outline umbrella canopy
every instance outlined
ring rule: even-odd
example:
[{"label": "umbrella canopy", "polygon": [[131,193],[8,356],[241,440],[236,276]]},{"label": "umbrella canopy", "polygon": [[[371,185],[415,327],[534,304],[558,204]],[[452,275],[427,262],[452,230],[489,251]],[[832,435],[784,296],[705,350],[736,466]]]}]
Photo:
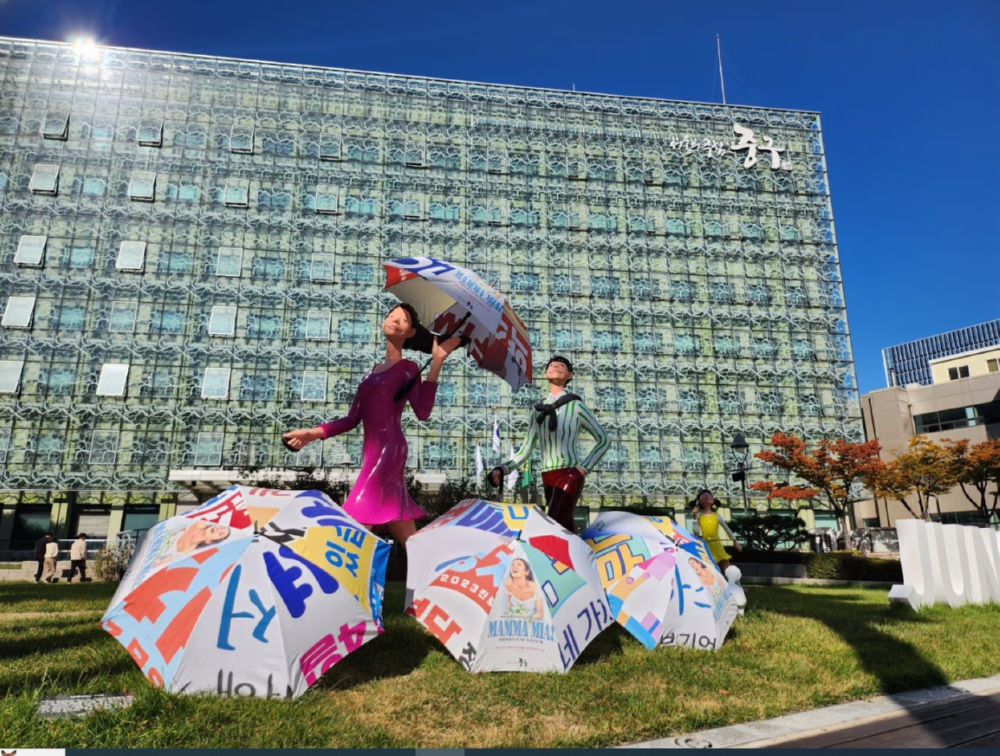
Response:
[{"label": "umbrella canopy", "polygon": [[667,518],[647,517],[625,512],[607,512],[601,514],[581,536],[597,556],[598,572],[608,596],[609,605],[617,621],[648,648],[678,645],[708,650],[718,650],[738,613],[736,596],[714,562],[704,542]]},{"label": "umbrella canopy", "polygon": [[336,662],[382,632],[382,600],[389,547],[319,491],[285,491],[234,486],[193,511],[157,524],[139,544],[126,574],[102,620],[102,626],[122,643],[153,685],[177,692],[266,697],[297,697]]},{"label": "umbrella canopy", "polygon": [[469,498],[408,540],[407,612],[423,624],[467,670],[472,672],[495,671],[567,671],[582,651],[612,620],[591,549],[578,538],[531,506],[498,504]]},{"label": "umbrella canopy", "polygon": [[473,271],[435,258],[419,257],[399,259],[382,264],[386,271],[385,290],[414,307],[422,324],[439,333],[453,333],[468,340],[467,351],[480,367],[502,378],[516,391],[532,380],[532,352],[526,328],[503,296]]}]

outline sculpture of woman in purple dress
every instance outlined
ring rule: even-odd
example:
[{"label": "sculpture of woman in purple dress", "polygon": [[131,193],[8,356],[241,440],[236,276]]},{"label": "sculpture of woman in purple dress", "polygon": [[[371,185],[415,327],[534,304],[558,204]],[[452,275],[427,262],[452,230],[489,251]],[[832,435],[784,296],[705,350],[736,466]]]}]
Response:
[{"label": "sculpture of woman in purple dress", "polygon": [[[349,412],[346,416],[314,428],[291,431],[283,436],[289,448],[298,451],[311,441],[322,440],[345,433],[363,424],[364,435],[360,474],[343,508],[359,522],[368,526],[385,524],[394,538],[405,546],[406,540],[417,531],[413,521],[425,514],[412,500],[405,486],[405,466],[408,454],[407,442],[401,427],[402,412],[408,400],[419,420],[426,421],[432,412],[440,369],[445,359],[460,343],[460,338],[452,338],[442,344],[433,341],[431,367],[426,380],[421,381],[419,365],[402,357],[404,342],[419,335],[430,336],[421,327],[415,311],[408,304],[399,304],[391,310],[381,326],[387,343],[385,361],[376,366],[360,384]],[[396,393],[414,379],[413,386],[401,400],[393,401]]]}]

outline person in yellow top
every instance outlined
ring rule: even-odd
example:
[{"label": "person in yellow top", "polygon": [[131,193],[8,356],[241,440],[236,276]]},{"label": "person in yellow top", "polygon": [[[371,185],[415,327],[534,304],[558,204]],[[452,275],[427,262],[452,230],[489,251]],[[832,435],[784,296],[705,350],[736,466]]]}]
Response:
[{"label": "person in yellow top", "polygon": [[723,547],[720,535],[720,528],[727,534],[737,551],[742,551],[742,546],[737,541],[735,536],[721,514],[712,511],[713,505],[718,503],[713,495],[708,489],[700,491],[695,501],[693,532],[704,540],[713,558],[724,575],[730,563],[728,554]]}]

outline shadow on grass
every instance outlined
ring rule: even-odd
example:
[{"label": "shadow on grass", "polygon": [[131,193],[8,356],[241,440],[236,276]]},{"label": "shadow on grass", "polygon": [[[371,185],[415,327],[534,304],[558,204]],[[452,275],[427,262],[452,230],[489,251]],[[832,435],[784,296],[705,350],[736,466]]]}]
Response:
[{"label": "shadow on grass", "polygon": [[[42,586],[29,581],[15,583],[0,583],[0,619],[5,614],[27,611],[42,611],[103,610],[111,600],[117,586],[112,584],[104,583],[69,584],[61,583]],[[24,605],[36,605],[35,609]]]},{"label": "shadow on grass", "polygon": [[[32,632],[27,632],[13,638],[6,635],[0,635],[0,658],[8,662],[24,657],[56,651],[60,653],[74,648],[91,646],[107,637],[107,632],[95,622],[85,620],[67,627],[67,621],[55,619],[49,620],[24,620],[26,628],[30,625]],[[45,639],[39,639],[37,631],[51,632]]]},{"label": "shadow on grass", "polygon": [[934,620],[901,607],[890,604],[880,606],[867,603],[859,596],[842,596],[832,592],[819,594],[801,592],[789,587],[773,586],[768,591],[767,598],[754,607],[790,617],[805,618],[821,622],[850,646],[864,670],[878,679],[883,693],[889,693],[947,684],[948,680],[943,670],[924,656],[915,646],[886,632],[885,626],[889,624],[932,624]]}]

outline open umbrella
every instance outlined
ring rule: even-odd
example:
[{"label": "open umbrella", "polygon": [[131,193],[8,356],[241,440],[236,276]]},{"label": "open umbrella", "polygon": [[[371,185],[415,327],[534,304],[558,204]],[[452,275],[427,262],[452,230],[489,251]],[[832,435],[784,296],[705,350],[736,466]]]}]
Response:
[{"label": "open umbrella", "polygon": [[467,351],[479,366],[503,379],[516,391],[532,380],[532,353],[527,330],[504,296],[473,271],[435,258],[418,257],[401,259],[383,263],[386,274],[385,290],[414,307],[422,324],[427,325],[433,332],[462,337],[468,344]]},{"label": "open umbrella", "polygon": [[716,565],[703,541],[667,518],[647,517],[625,512],[607,512],[600,515],[581,536],[596,553],[598,572],[607,593],[609,604],[616,620],[648,648],[677,645],[709,650],[718,650],[739,611],[737,596]]},{"label": "open umbrella", "polygon": [[596,570],[593,552],[580,539],[531,506],[498,504],[469,498],[408,539],[407,613],[422,623],[468,671],[567,671],[585,647],[613,620]]},{"label": "open umbrella", "polygon": [[157,524],[139,544],[126,574],[102,620],[102,626],[122,643],[153,685],[177,692],[266,697],[298,697],[336,662],[382,632],[382,600],[389,547],[319,491],[286,491],[234,486],[193,511]]}]

